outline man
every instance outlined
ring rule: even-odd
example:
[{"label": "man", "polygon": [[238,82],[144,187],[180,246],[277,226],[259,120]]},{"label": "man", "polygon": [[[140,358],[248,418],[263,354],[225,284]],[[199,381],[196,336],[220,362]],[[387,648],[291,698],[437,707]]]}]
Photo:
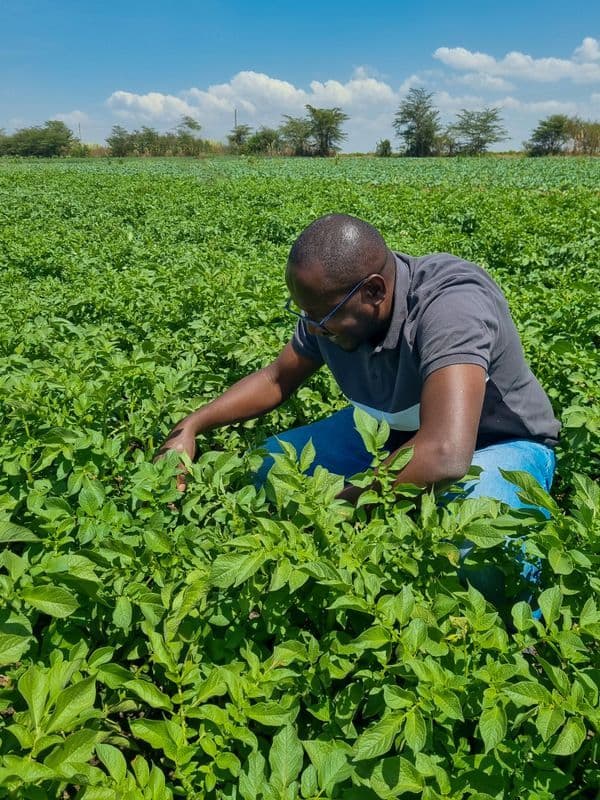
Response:
[{"label": "man", "polygon": [[[303,231],[290,251],[285,277],[291,296],[285,308],[298,318],[293,337],[271,364],[239,381],[222,395],[182,420],[172,431],[160,451],[175,450],[196,457],[196,435],[215,427],[256,417],[278,406],[323,365],[327,364],[351,405],[323,420],[275,436],[265,442],[268,452],[278,452],[280,439],[291,442],[299,452],[310,438],[316,450],[315,463],[348,477],[367,468],[371,459],[353,425],[352,405],[390,423],[392,433],[387,447],[392,452],[401,446],[414,448],[413,458],[397,475],[397,482],[428,486],[462,478],[472,463],[484,470],[469,496],[489,496],[520,507],[516,487],[502,478],[498,468],[528,471],[549,491],[555,466],[553,450],[560,430],[548,399],[524,359],[519,337],[500,289],[482,268],[445,253],[416,258],[389,250],[379,232],[368,223],[347,215],[331,214],[316,220]],[[342,495],[352,502],[358,491],[350,485]],[[264,478],[270,462],[266,459],[260,478]],[[186,486],[182,475],[177,484],[182,491]]]}]

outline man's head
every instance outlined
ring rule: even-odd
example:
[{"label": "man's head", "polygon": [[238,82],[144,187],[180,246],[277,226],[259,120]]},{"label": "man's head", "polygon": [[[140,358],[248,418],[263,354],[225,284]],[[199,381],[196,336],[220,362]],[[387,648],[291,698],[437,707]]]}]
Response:
[{"label": "man's head", "polygon": [[[381,235],[375,228],[362,220],[348,215],[332,214],[317,219],[302,232],[290,250],[286,271],[286,281],[293,301],[312,322],[307,322],[309,332],[330,337],[333,342],[344,350],[353,351],[363,342],[383,338],[389,325],[393,301],[394,278],[393,257]],[[316,324],[326,318],[323,327]]]}]

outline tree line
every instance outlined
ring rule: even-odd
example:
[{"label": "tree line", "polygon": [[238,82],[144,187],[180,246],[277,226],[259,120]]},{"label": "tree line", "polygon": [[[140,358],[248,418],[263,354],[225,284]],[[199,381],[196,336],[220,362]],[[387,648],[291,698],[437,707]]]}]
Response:
[{"label": "tree line", "polygon": [[[190,116],[184,116],[174,130],[163,133],[147,126],[131,131],[115,124],[106,140],[106,148],[98,148],[100,153],[118,157],[131,156],[198,156],[223,153],[254,155],[327,156],[338,153],[347,137],[342,125],[350,118],[341,108],[317,108],[307,103],[305,116],[296,117],[285,114],[279,127],[260,126],[255,131],[248,124],[236,124],[227,136],[227,145],[202,138],[200,122]],[[498,107],[487,107],[481,110],[461,109],[450,124],[443,126],[433,99],[434,93],[421,88],[411,88],[395,113],[392,124],[399,144],[396,154],[411,157],[480,155],[489,151],[490,146],[506,140],[508,136]],[[525,153],[531,156],[567,154],[580,155],[600,155],[600,122],[556,114],[540,121],[523,147]],[[63,121],[50,120],[42,125],[18,130],[7,136],[0,128],[0,155],[32,156],[89,155],[93,152],[89,146],[79,141]],[[395,155],[390,139],[382,139],[376,143],[375,154],[383,157]]]}]

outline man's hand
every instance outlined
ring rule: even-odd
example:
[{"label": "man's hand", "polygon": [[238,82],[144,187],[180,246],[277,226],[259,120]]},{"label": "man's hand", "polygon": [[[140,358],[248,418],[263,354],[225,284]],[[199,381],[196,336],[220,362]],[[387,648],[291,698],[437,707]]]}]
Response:
[{"label": "man's hand", "polygon": [[[306,380],[319,369],[321,365],[296,353],[291,343],[288,343],[272,363],[239,381],[214,400],[198,409],[178,423],[173,429],[161,447],[156,458],[160,458],[170,451],[185,453],[193,461],[197,451],[195,438],[199,435],[217,427],[256,418],[276,408],[284,401]],[[177,482],[178,491],[184,492],[186,485],[186,470],[182,463]]]},{"label": "man's hand", "polygon": [[[174,427],[161,447],[157,455],[157,459],[172,451],[184,453],[193,461],[197,452],[196,439],[196,426],[184,419]],[[185,465],[181,462],[177,477],[177,491],[184,492],[186,488],[186,470]]]}]

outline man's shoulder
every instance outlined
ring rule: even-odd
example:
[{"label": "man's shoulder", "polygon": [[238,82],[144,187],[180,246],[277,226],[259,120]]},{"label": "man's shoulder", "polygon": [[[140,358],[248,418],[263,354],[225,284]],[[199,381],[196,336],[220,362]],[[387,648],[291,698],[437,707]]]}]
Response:
[{"label": "man's shoulder", "polygon": [[408,265],[411,276],[410,284],[412,292],[440,291],[445,286],[458,286],[473,287],[478,285],[500,292],[500,288],[487,271],[480,265],[464,258],[447,252],[435,252],[419,256],[411,256],[401,253],[394,254]]}]

